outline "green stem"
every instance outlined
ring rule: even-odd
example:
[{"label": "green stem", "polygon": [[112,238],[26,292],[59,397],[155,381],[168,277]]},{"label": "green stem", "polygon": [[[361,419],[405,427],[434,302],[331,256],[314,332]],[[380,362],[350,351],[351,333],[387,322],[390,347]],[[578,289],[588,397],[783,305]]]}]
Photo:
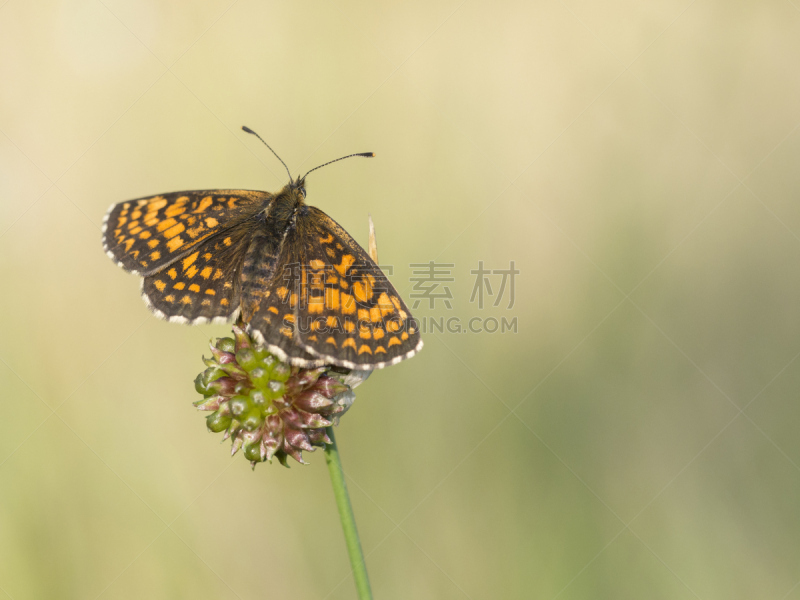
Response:
[{"label": "green stem", "polygon": [[331,478],[334,493],[344,533],[346,543],[359,600],[373,600],[364,557],[357,530],[354,515],[346,485],[340,457],[332,427],[328,427],[326,431],[332,443],[325,448],[325,455]]}]

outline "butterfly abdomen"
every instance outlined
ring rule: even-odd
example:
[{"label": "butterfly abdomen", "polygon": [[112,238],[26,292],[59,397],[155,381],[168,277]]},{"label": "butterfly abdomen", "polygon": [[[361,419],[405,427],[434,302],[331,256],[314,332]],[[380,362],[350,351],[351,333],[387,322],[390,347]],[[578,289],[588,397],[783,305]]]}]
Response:
[{"label": "butterfly abdomen", "polygon": [[247,323],[258,310],[262,300],[269,296],[269,283],[276,277],[276,267],[284,241],[289,231],[294,225],[294,213],[302,200],[299,194],[286,187],[275,199],[263,213],[257,216],[253,234],[244,259],[240,276],[242,319]]}]

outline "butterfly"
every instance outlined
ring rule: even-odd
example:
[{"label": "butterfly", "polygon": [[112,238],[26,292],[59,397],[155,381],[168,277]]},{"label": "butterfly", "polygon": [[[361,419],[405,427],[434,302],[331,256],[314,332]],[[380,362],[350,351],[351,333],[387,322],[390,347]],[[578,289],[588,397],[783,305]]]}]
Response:
[{"label": "butterfly", "polygon": [[[319,166],[300,177],[294,178],[277,193],[247,190],[201,190],[176,192],[139,198],[110,206],[103,223],[103,247],[109,257],[125,270],[142,277],[142,297],[155,316],[173,322],[190,324],[240,322],[255,339],[283,361],[303,368],[331,365],[354,369],[373,369],[395,364],[416,354],[423,345],[416,320],[380,268],[340,225],[319,209],[306,204],[306,176]],[[373,156],[370,152],[349,156]]]}]

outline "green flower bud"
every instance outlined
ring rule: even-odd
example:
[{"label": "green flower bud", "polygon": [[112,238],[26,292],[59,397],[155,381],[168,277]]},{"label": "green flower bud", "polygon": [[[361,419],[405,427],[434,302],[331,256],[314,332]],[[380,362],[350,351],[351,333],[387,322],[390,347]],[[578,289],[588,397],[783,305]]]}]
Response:
[{"label": "green flower bud", "polygon": [[208,429],[215,433],[221,432],[229,427],[231,423],[231,416],[224,415],[217,411],[208,416],[206,420]]},{"label": "green flower bud", "polygon": [[204,397],[193,404],[200,410],[213,411],[207,418],[208,430],[223,433],[223,440],[231,438],[232,455],[242,448],[244,456],[254,465],[275,458],[286,467],[288,456],[305,465],[302,451],[309,452],[330,443],[325,428],[338,422],[338,418],[349,408],[355,398],[352,389],[365,380],[370,372],[324,367],[305,369],[283,363],[238,327],[233,327],[233,338],[221,338],[211,345],[212,358],[203,360],[207,367],[195,380],[195,389]]}]

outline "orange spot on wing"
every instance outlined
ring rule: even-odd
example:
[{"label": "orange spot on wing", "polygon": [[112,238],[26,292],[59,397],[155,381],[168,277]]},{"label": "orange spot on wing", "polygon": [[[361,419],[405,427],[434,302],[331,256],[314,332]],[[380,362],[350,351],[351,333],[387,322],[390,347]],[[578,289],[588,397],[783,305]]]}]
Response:
[{"label": "orange spot on wing", "polygon": [[279,312],[277,308],[273,306],[271,306],[267,309],[271,312],[275,314],[278,314]]},{"label": "orange spot on wing", "polygon": [[312,272],[311,276],[310,287],[313,290],[317,290],[322,291],[324,288],[324,276],[322,273]]},{"label": "orange spot on wing", "polygon": [[195,262],[199,255],[199,252],[195,252],[182,260],[182,267],[185,272],[194,262]]},{"label": "orange spot on wing", "polygon": [[407,332],[403,331],[401,335],[401,339],[404,341],[407,340],[409,336]]},{"label": "orange spot on wing", "polygon": [[212,267],[211,267],[206,266],[200,273],[200,274],[204,279],[208,279],[211,275],[213,270]]},{"label": "orange spot on wing", "polygon": [[327,326],[333,328],[337,327],[338,323],[338,320],[336,316],[331,315],[327,317],[326,322]]},{"label": "orange spot on wing", "polygon": [[192,278],[197,274],[198,270],[195,266],[192,265],[189,269],[185,271],[185,274],[190,278]]},{"label": "orange spot on wing", "polygon": [[347,333],[352,333],[355,329],[355,324],[349,321],[345,321],[344,324],[344,329],[345,329]]},{"label": "orange spot on wing", "polygon": [[167,242],[167,247],[171,253],[173,252],[182,246],[185,243],[181,237],[174,237]]},{"label": "orange spot on wing", "polygon": [[335,339],[331,336],[330,335],[325,341],[330,344],[334,345],[335,348],[337,345]]},{"label": "orange spot on wing", "polygon": [[210,288],[205,290],[205,294],[208,295],[214,296],[215,294],[215,290]]},{"label": "orange spot on wing", "polygon": [[178,222],[174,219],[170,218],[171,219],[166,219],[158,223],[157,228],[156,226],[157,231],[162,232],[174,226]]},{"label": "orange spot on wing", "polygon": [[369,313],[370,319],[372,322],[377,322],[381,321],[382,318],[380,309],[376,307],[373,307],[369,309]]},{"label": "orange spot on wing", "polygon": [[192,303],[192,298],[188,295],[184,295],[181,299],[181,303],[187,305],[191,305]]},{"label": "orange spot on wing", "polygon": [[181,281],[174,283],[174,289],[181,290],[185,289],[185,283]]},{"label": "orange spot on wing", "polygon": [[370,347],[364,344],[358,350],[358,354],[360,355],[364,353],[367,353],[372,354],[372,351]]},{"label": "orange spot on wing", "polygon": [[181,223],[177,223],[177,224],[170,228],[164,231],[164,236],[168,239],[173,238],[181,233],[185,230],[185,226]]},{"label": "orange spot on wing", "polygon": [[175,301],[175,299],[174,295],[170,295],[172,294],[168,295],[163,299],[167,302],[170,303],[171,303]]},{"label": "orange spot on wing", "polygon": [[147,208],[148,212],[154,212],[159,210],[167,205],[167,200],[160,196],[159,196],[150,200]]},{"label": "orange spot on wing", "polygon": [[151,237],[151,233],[148,231],[143,231],[139,234],[139,238],[142,239],[147,239]]},{"label": "orange spot on wing", "polygon": [[339,290],[334,288],[326,288],[324,294],[324,300],[325,306],[328,310],[333,311],[338,311],[340,305]]},{"label": "orange spot on wing", "polygon": [[384,332],[383,330],[378,328],[374,330],[373,335],[373,339],[378,340],[383,338],[384,336]]},{"label": "orange spot on wing", "polygon": [[355,261],[355,257],[349,254],[345,254],[342,258],[340,264],[333,266],[339,272],[341,276],[345,276],[347,271],[352,265]]},{"label": "orange spot on wing", "polygon": [[358,317],[359,321],[369,321],[369,311],[366,309],[358,309]]},{"label": "orange spot on wing", "polygon": [[362,304],[366,303],[370,299],[372,295],[372,288],[367,280],[356,282],[353,286],[353,293],[357,301]]},{"label": "orange spot on wing", "polygon": [[220,305],[225,306],[227,306],[229,303],[228,299],[224,298],[223,297],[220,301]]},{"label": "orange spot on wing", "polygon": [[323,296],[313,296],[309,299],[308,308],[309,313],[322,313],[324,308],[324,300]]},{"label": "orange spot on wing", "polygon": [[184,206],[175,204],[166,209],[164,214],[168,217],[172,217],[177,216],[185,212],[186,208]]},{"label": "orange spot on wing", "polygon": [[331,233],[328,233],[327,237],[321,237],[320,236],[319,241],[324,244],[328,244],[332,242],[334,238],[333,237]]},{"label": "orange spot on wing", "polygon": [[165,282],[164,282],[160,280],[155,280],[154,283],[155,287],[160,291],[164,291],[164,290],[166,286]]},{"label": "orange spot on wing", "polygon": [[209,217],[205,219],[205,223],[208,228],[212,228],[217,227],[218,223],[216,219],[212,217]]},{"label": "orange spot on wing", "polygon": [[200,289],[198,285],[196,284],[192,284],[189,286],[189,290],[195,292],[195,293],[199,293]]},{"label": "orange spot on wing", "polygon": [[359,330],[359,337],[363,339],[371,339],[372,337],[371,333],[369,329],[370,328],[362,327]]},{"label": "orange spot on wing", "polygon": [[401,345],[401,342],[397,337],[393,336],[389,341],[388,346],[391,347],[395,345]]},{"label": "orange spot on wing", "polygon": [[376,354],[381,353],[386,353],[386,351],[384,347],[382,346],[376,346],[378,347],[374,350]]},{"label": "orange spot on wing", "polygon": [[347,338],[342,344],[342,348],[348,347],[348,346],[353,348],[355,351],[356,347],[355,339],[351,338]]},{"label": "orange spot on wing", "polygon": [[312,268],[316,270],[319,270],[323,268],[325,264],[324,262],[318,259],[312,259],[309,264]]},{"label": "orange spot on wing", "polygon": [[341,296],[341,311],[345,314],[354,314],[356,310],[356,305],[354,300],[352,296],[348,294],[342,293]]},{"label": "orange spot on wing", "polygon": [[213,201],[211,196],[205,196],[200,202],[197,208],[192,212],[197,213],[201,213],[207,210],[211,205]]},{"label": "orange spot on wing", "polygon": [[159,245],[159,240],[157,239],[153,239],[148,242],[148,246],[151,248],[154,248]]}]

